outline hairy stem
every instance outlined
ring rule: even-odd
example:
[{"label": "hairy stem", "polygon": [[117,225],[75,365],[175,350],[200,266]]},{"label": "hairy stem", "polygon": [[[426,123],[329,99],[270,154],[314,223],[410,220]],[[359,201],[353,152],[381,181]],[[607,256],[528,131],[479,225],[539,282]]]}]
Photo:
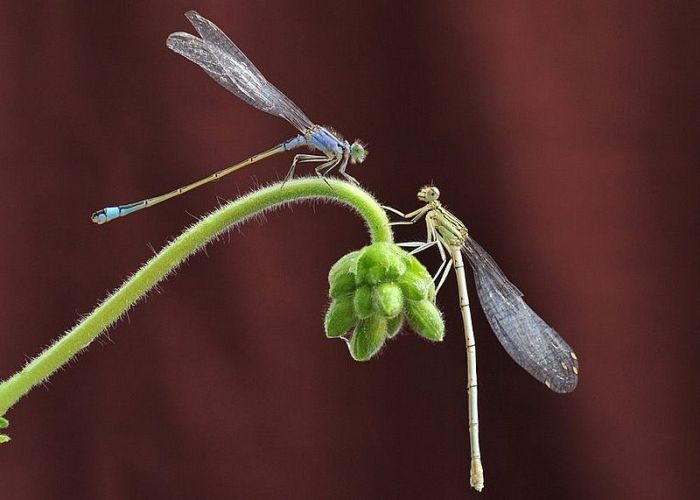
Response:
[{"label": "hairy stem", "polygon": [[46,379],[79,352],[84,349],[101,333],[127,312],[129,308],[191,255],[221,233],[250,217],[287,203],[315,199],[336,201],[355,209],[365,221],[373,242],[392,242],[393,238],[386,214],[371,194],[358,187],[346,182],[333,179],[326,179],[332,188],[323,180],[317,177],[290,180],[283,187],[278,183],[260,189],[228,203],[189,228],[151,259],[116,291],[105,299],[94,311],[15,374],[0,385],[0,415],[2,415],[32,388]]}]

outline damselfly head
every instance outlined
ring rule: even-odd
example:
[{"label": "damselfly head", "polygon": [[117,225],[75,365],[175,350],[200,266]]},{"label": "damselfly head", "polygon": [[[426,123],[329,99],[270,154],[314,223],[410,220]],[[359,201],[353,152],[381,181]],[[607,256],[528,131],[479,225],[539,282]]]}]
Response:
[{"label": "damselfly head", "polygon": [[419,191],[417,195],[418,200],[428,203],[435,201],[437,201],[440,195],[440,192],[438,188],[434,186],[423,186]]},{"label": "damselfly head", "polygon": [[368,150],[366,148],[366,144],[361,143],[358,139],[350,146],[350,153],[349,151],[350,161],[352,164],[361,163],[365,160],[368,154]]}]

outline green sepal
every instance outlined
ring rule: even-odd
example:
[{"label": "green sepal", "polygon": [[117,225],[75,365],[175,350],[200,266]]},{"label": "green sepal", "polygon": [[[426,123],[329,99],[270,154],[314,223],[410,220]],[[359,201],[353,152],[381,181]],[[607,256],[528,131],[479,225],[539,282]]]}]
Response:
[{"label": "green sepal", "polygon": [[383,283],[376,287],[374,291],[374,305],[376,312],[381,313],[384,317],[389,318],[397,316],[403,310],[403,294],[401,288],[396,284],[391,282],[389,283]]},{"label": "green sepal", "polygon": [[401,288],[407,299],[414,300],[422,300],[430,297],[431,289],[432,289],[434,295],[434,284],[430,276],[421,275],[413,271],[409,271],[402,276],[399,281]]},{"label": "green sepal", "polygon": [[354,296],[354,310],[357,317],[364,320],[373,314],[373,299],[372,301],[373,289],[369,286],[365,285],[356,289]]},{"label": "green sepal", "polygon": [[357,258],[360,252],[358,249],[345,255],[338,260],[331,268],[329,272],[329,282],[331,281],[340,273],[354,272]]},{"label": "green sepal", "polygon": [[340,337],[351,329],[355,324],[356,320],[354,311],[353,296],[347,295],[333,300],[325,316],[324,327],[326,336],[330,338]]},{"label": "green sepal", "polygon": [[334,264],[329,272],[328,278],[330,286],[329,294],[332,298],[336,298],[346,294],[352,293],[356,287],[356,262],[360,251],[354,251],[344,256]]},{"label": "green sepal", "polygon": [[9,427],[9,422],[6,418],[2,417],[0,417],[0,429],[3,429]]},{"label": "green sepal", "polygon": [[352,358],[357,361],[367,361],[377,353],[381,348],[386,340],[387,324],[386,319],[378,315],[374,315],[366,319],[361,320],[355,329],[351,340],[348,345]]},{"label": "green sepal", "polygon": [[355,275],[351,273],[339,274],[333,281],[332,281],[329,292],[330,297],[335,299],[350,294],[355,291],[356,286],[355,281]]},{"label": "green sepal", "polygon": [[400,314],[392,318],[387,319],[387,337],[392,338],[397,335],[403,326],[404,318],[402,314]]},{"label": "green sepal", "polygon": [[0,434],[0,444],[6,443],[10,441],[12,439],[8,436],[3,434]]},{"label": "green sepal", "polygon": [[376,243],[366,247],[360,253],[357,260],[357,279],[358,283],[367,283],[371,285],[375,285],[381,282],[395,280],[405,273],[406,269],[406,265],[401,252],[405,253],[398,247],[391,243]]},{"label": "green sepal", "polygon": [[430,275],[425,266],[413,255],[405,251],[404,257],[404,261],[407,267],[407,272],[413,272],[419,275]]},{"label": "green sepal", "polygon": [[[404,260],[407,266],[407,271],[400,280],[402,288],[407,287],[403,292],[410,296],[414,300],[419,300],[425,298],[432,300],[435,298],[435,287],[432,276],[425,266],[413,255],[407,254]],[[414,298],[419,294],[421,298]]]},{"label": "green sepal", "polygon": [[425,338],[432,341],[442,341],[444,336],[444,323],[440,312],[431,300],[426,299],[418,301],[408,300],[406,306],[406,313],[409,321],[413,329],[419,334]]}]

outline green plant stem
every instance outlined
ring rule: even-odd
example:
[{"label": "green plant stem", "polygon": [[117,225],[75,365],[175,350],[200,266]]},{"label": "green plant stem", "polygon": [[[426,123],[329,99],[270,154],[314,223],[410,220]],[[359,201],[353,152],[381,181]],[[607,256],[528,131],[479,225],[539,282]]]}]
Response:
[{"label": "green plant stem", "polygon": [[257,215],[284,204],[312,199],[337,201],[354,209],[365,221],[373,242],[392,242],[393,238],[387,215],[371,194],[358,187],[343,181],[328,179],[331,189],[325,181],[316,176],[288,181],[282,189],[280,182],[260,189],[228,203],[190,227],[149,261],[117,290],[109,296],[89,315],[30,362],[21,370],[0,384],[0,415],[2,415],[33,387],[41,383],[87,346],[100,334],[127,312],[129,308],[191,255],[221,233],[252,216]]}]

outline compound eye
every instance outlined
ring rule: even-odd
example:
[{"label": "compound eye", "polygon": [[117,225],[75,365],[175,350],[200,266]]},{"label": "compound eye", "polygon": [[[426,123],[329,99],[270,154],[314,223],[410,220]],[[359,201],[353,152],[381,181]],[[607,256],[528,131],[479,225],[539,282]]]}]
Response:
[{"label": "compound eye", "polygon": [[367,155],[367,151],[362,144],[356,141],[351,145],[350,150],[350,155],[352,163],[362,163],[365,159]]}]

